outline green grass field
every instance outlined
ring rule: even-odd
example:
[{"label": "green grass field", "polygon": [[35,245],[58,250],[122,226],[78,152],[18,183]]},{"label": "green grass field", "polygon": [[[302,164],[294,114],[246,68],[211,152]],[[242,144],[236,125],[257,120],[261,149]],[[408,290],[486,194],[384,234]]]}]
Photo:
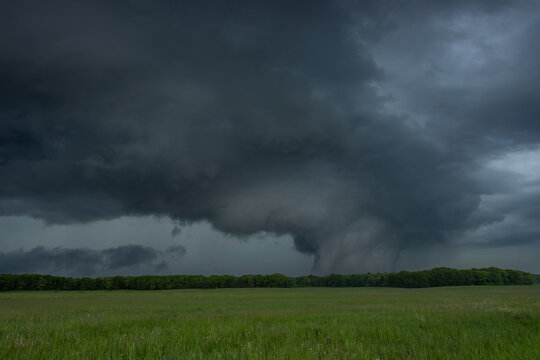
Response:
[{"label": "green grass field", "polygon": [[540,359],[540,285],[497,287],[457,287],[414,289],[376,288],[222,289],[210,290],[47,292],[0,292],[0,359],[307,359]]}]

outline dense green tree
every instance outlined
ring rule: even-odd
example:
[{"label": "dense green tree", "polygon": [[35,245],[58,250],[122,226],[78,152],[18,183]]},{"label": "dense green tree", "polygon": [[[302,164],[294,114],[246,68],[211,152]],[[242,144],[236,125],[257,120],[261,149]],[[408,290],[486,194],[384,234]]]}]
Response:
[{"label": "dense green tree", "polygon": [[0,274],[0,291],[21,290],[113,290],[117,289],[150,290],[201,288],[263,287],[315,287],[319,286],[334,287],[348,287],[381,286],[416,288],[434,286],[477,285],[521,285],[537,283],[538,275],[515,270],[505,270],[491,267],[483,269],[458,270],[449,268],[436,268],[431,270],[410,272],[402,271],[396,273],[372,274],[332,274],[325,276],[316,276],[312,275],[293,278],[279,273],[268,275],[247,275],[236,277],[229,275],[214,275],[210,276],[192,275],[110,277],[88,278],[74,278],[35,274]]}]

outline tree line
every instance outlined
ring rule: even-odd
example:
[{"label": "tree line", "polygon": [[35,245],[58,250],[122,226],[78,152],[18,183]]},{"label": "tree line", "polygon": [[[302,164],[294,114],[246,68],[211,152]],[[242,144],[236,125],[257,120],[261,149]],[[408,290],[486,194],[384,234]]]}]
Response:
[{"label": "tree line", "polygon": [[244,288],[267,287],[281,288],[302,287],[391,287],[414,288],[445,286],[488,285],[526,285],[538,283],[535,275],[525,272],[492,267],[488,268],[461,270],[449,268],[435,268],[431,270],[417,271],[401,271],[396,273],[332,274],[325,276],[317,276],[313,275],[297,277],[289,277],[281,274],[261,275],[245,275],[237,277],[230,275],[214,275],[210,276],[194,275],[142,276],[119,276],[91,278],[87,277],[77,278],[35,274],[0,274],[0,291],[21,290],[115,290],[119,289],[140,290],[189,289],[222,288]]}]

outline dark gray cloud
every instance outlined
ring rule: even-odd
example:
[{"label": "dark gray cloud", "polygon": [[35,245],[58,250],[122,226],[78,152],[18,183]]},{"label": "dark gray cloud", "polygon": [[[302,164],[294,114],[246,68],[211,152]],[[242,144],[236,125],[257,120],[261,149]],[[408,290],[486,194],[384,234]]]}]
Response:
[{"label": "dark gray cloud", "polygon": [[171,236],[174,237],[178,236],[181,232],[181,230],[179,226],[177,225],[175,225],[171,231]]},{"label": "dark gray cloud", "polygon": [[128,245],[115,248],[102,250],[102,253],[106,261],[108,269],[115,269],[134,265],[146,262],[151,261],[157,258],[157,253],[153,248],[140,246],[141,245]]},{"label": "dark gray cloud", "polygon": [[171,245],[173,246],[169,246],[166,251],[172,256],[175,257],[180,257],[184,256],[186,252],[186,248],[184,246],[180,245]]},{"label": "dark gray cloud", "polygon": [[[423,247],[473,237],[470,233],[502,222],[521,205],[519,194],[493,207],[485,197],[510,191],[513,182],[501,180],[505,172],[485,165],[491,160],[539,144],[538,64],[540,47],[535,39],[540,23],[537,7],[527,2],[507,1],[412,2],[403,10],[400,3],[375,1],[305,2],[255,1],[163,2],[131,1],[107,2],[21,1],[0,4],[0,215],[29,215],[53,223],[87,222],[127,215],[165,215],[182,222],[207,221],[221,231],[240,236],[262,232],[293,235],[297,250],[315,255],[315,272],[390,270],[403,249]],[[118,265],[138,256],[131,248],[114,256]],[[535,220],[522,218],[521,222],[533,229]]]},{"label": "dark gray cloud", "polygon": [[170,254],[175,257],[182,257],[186,252],[185,248],[179,245],[168,248],[164,253],[146,246],[132,244],[100,250],[94,250],[86,248],[71,249],[58,247],[54,248],[36,247],[27,251],[22,250],[6,252],[0,252],[0,273],[36,273],[67,274],[83,276],[105,273],[113,273],[126,268],[137,271],[140,266],[147,266],[157,272],[167,270],[167,262],[161,258]]}]

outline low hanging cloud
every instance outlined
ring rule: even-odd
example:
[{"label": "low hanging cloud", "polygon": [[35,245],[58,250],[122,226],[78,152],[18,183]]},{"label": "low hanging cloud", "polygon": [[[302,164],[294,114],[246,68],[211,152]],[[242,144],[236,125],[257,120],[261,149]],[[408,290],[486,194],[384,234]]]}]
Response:
[{"label": "low hanging cloud", "polygon": [[[539,72],[540,48],[536,35],[540,28],[537,6],[521,1],[460,1],[452,2],[412,1],[404,11],[398,3],[375,1],[284,2],[280,1],[198,2],[93,1],[22,1],[1,3],[0,9],[0,215],[27,215],[53,223],[69,224],[134,215],[163,215],[183,223],[206,221],[225,233],[242,236],[261,232],[292,235],[297,250],[315,256],[314,272],[387,271],[393,267],[402,250],[454,241],[481,228],[499,223],[521,205],[486,207],[485,196],[508,192],[512,184],[504,180],[504,172],[483,165],[514,150],[532,147],[540,142]],[[47,258],[59,268],[70,267],[70,255],[88,269],[155,260],[159,256],[148,247],[96,251],[38,249],[1,256]],[[519,217],[521,225],[535,229],[530,219]]]},{"label": "low hanging cloud", "polygon": [[68,274],[83,276],[105,273],[112,274],[116,271],[128,268],[139,271],[141,267],[153,269],[159,272],[167,269],[167,265],[164,259],[170,254],[177,258],[183,256],[186,251],[183,246],[177,245],[168,249],[164,252],[159,251],[147,246],[132,244],[100,250],[83,248],[71,249],[58,247],[54,248],[36,247],[27,251],[21,250],[9,252],[0,252],[0,273],[35,273]]}]

